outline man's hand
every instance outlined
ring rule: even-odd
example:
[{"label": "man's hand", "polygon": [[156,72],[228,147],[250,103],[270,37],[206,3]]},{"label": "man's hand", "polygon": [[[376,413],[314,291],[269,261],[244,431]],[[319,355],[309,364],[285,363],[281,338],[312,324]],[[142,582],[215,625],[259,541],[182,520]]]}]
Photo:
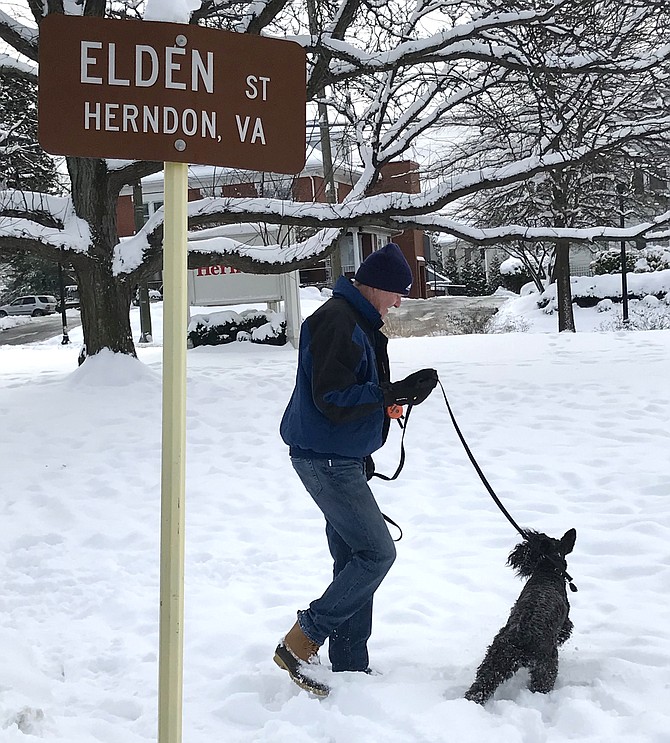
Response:
[{"label": "man's hand", "polygon": [[418,405],[426,399],[435,387],[438,381],[438,376],[436,370],[428,368],[414,372],[402,380],[382,386],[384,397],[384,405],[387,407],[394,404],[405,405]]}]

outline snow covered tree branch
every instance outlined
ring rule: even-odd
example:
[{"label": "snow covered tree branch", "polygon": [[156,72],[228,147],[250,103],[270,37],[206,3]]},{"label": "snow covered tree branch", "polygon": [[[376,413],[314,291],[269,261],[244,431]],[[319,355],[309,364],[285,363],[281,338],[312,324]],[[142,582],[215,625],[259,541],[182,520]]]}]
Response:
[{"label": "snow covered tree branch", "polygon": [[[567,187],[575,172],[595,171],[612,158],[661,146],[670,126],[666,85],[670,47],[665,43],[668,9],[639,0],[540,0],[530,5],[524,0],[415,0],[303,2],[299,0],[202,0],[185,21],[231,31],[297,40],[308,51],[307,89],[310,112],[325,109],[352,161],[353,187],[340,203],[295,202],[286,181],[253,197],[208,197],[189,203],[190,228],[195,231],[238,222],[256,222],[294,227],[292,243],[252,249],[227,237],[212,236],[191,245],[191,265],[205,265],[215,261],[259,273],[293,270],[328,256],[343,229],[365,225],[401,230],[412,227],[442,231],[482,245],[513,240],[573,240],[616,239],[623,234],[593,214],[587,223],[572,219]],[[16,250],[21,239],[27,252],[46,253],[51,245],[55,261],[67,250],[80,287],[84,333],[89,354],[104,348],[134,354],[126,315],[134,283],[159,267],[162,243],[162,212],[155,214],[133,239],[119,241],[115,204],[121,188],[161,169],[161,163],[123,162],[67,157],[71,217],[49,224],[50,209],[14,211],[8,201],[0,225],[0,257]],[[39,24],[48,13],[137,18],[145,4],[137,1],[25,0],[36,25],[0,12],[0,38],[29,60],[36,61]],[[527,211],[498,222],[458,215],[466,201],[503,201],[524,188],[528,193],[557,194],[555,219],[542,223]],[[423,189],[414,193],[377,193],[383,168],[398,161],[418,161]],[[666,216],[651,215],[628,235],[641,235],[667,221]],[[0,59],[0,75],[33,74]],[[502,115],[496,127],[485,113],[487,105]],[[554,100],[553,113],[546,113],[545,100]],[[169,4],[153,1],[154,14]],[[46,229],[62,232],[59,240]]]}]

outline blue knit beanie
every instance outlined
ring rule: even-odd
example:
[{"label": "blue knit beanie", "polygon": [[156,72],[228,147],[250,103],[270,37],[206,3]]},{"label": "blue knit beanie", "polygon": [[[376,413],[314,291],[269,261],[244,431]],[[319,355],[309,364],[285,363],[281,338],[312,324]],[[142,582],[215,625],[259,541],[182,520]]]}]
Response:
[{"label": "blue knit beanie", "polygon": [[371,287],[407,296],[410,291],[413,279],[411,269],[401,250],[397,244],[389,243],[382,248],[372,253],[362,262],[353,278],[360,283]]}]

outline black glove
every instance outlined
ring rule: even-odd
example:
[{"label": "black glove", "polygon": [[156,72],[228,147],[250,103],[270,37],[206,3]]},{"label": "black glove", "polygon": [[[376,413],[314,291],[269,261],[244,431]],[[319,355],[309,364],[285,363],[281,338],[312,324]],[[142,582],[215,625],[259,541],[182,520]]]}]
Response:
[{"label": "black glove", "polygon": [[387,384],[382,386],[382,390],[384,395],[384,405],[387,407],[394,404],[407,405],[405,404],[418,405],[426,399],[435,387],[438,381],[438,376],[436,370],[428,368],[413,373],[401,380],[396,382]]}]

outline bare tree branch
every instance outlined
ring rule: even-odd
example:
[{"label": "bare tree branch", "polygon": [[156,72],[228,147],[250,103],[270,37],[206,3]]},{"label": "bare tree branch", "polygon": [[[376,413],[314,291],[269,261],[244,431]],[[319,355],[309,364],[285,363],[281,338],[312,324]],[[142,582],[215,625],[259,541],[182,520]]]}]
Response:
[{"label": "bare tree branch", "polygon": [[259,35],[271,22],[273,22],[286,5],[289,0],[266,0],[263,5],[262,9],[258,13],[258,2],[254,6],[254,14],[246,24],[246,33]]},{"label": "bare tree branch", "polygon": [[38,81],[38,75],[36,69],[13,58],[6,55],[0,55],[0,76],[4,78],[9,78],[17,80],[22,80],[36,85]]},{"label": "bare tree branch", "polygon": [[106,5],[107,5],[106,0],[85,0],[84,6],[84,10],[83,15],[85,16],[104,17],[105,13]]},{"label": "bare tree branch", "polygon": [[161,171],[165,165],[161,162],[143,161],[132,161],[122,168],[110,170],[109,175],[108,187],[110,192],[118,194],[124,186],[131,185],[145,177]]},{"label": "bare tree branch", "polygon": [[4,12],[0,10],[0,38],[18,52],[28,58],[36,62],[38,58],[38,33],[37,31],[17,21]]}]

